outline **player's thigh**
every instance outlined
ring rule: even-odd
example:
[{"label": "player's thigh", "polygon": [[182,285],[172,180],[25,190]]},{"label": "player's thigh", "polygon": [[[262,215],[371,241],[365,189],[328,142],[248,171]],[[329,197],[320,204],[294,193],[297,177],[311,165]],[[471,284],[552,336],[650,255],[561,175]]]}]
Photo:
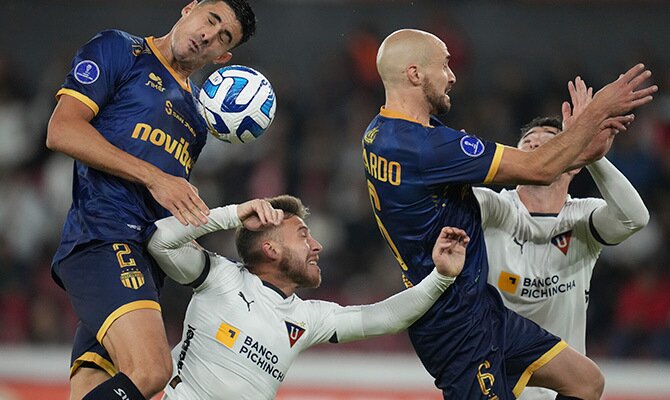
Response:
[{"label": "player's thigh", "polygon": [[[107,348],[115,365],[118,358],[134,360],[132,356],[124,356],[135,351],[143,356],[158,354],[151,361],[162,361],[169,356],[158,300],[158,286],[162,284],[162,276],[155,263],[142,244],[134,242],[94,242],[79,247],[63,260],[54,265],[54,272],[62,283],[84,328],[92,335],[88,348],[97,342],[106,346],[113,346],[114,353]],[[96,361],[87,358],[96,357],[90,354],[84,356],[84,361]],[[111,329],[113,332],[111,340],[104,341]],[[82,346],[82,355],[89,351],[86,346]],[[80,354],[73,354],[73,360],[79,358]],[[126,340],[125,347],[121,345],[120,340]],[[120,332],[122,326],[128,333]]]},{"label": "player's thigh", "polygon": [[95,368],[82,367],[77,369],[71,377],[70,382],[70,400],[80,400],[93,389],[110,378],[109,374],[103,370]]},{"label": "player's thigh", "polygon": [[118,369],[123,372],[134,371],[144,368],[155,369],[170,369],[172,365],[169,347],[162,318],[160,311],[152,309],[138,309],[124,314],[115,320],[107,330],[102,342],[103,345],[110,355]]},{"label": "player's thigh", "polygon": [[529,380],[529,386],[535,386],[546,387],[562,393],[570,392],[574,389],[591,386],[595,383],[600,382],[603,378],[599,368],[592,360],[577,351],[571,347],[566,347],[552,359],[536,371]]}]

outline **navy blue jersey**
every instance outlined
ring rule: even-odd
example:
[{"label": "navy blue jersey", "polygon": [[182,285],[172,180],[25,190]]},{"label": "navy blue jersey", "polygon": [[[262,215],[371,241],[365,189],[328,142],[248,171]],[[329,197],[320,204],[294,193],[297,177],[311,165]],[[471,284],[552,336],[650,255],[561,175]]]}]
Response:
[{"label": "navy blue jersey", "polygon": [[381,113],[369,124],[362,142],[367,181],[377,223],[400,265],[407,286],[418,283],[434,268],[431,256],[433,246],[442,227],[451,226],[464,229],[471,238],[463,271],[446,293],[420,322],[431,321],[430,328],[453,326],[454,319],[460,319],[477,311],[487,283],[488,263],[478,203],[469,184],[490,181],[496,173],[504,147],[449,128],[433,118],[431,127],[382,108]]},{"label": "navy blue jersey", "polygon": [[[110,143],[128,153],[149,162],[169,174],[188,179],[192,168],[206,141],[207,133],[205,122],[199,115],[193,93],[198,93],[191,82],[180,77],[156,48],[151,37],[144,39],[116,30],[110,30],[99,33],[79,49],[73,61],[71,70],[57,96],[68,95],[80,100],[96,114],[90,122]],[[155,201],[146,187],[91,168],[79,161],[74,162],[73,202],[67,216],[60,245],[54,258],[54,262],[62,259],[70,253],[75,246],[95,240],[112,241],[118,240],[143,242],[153,231],[153,222],[170,214]]]}]

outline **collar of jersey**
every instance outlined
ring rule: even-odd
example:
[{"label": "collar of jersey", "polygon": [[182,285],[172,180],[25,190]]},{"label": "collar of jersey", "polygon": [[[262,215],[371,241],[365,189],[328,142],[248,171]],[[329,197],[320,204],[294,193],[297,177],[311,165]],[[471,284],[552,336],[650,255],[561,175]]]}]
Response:
[{"label": "collar of jersey", "polygon": [[434,127],[430,125],[426,125],[417,120],[410,117],[400,112],[389,110],[382,106],[380,109],[380,115],[387,118],[398,119],[400,119],[408,121],[415,123],[420,124],[425,127],[432,127],[430,128]]},{"label": "collar of jersey", "polygon": [[160,52],[154,43],[154,37],[153,36],[145,38],[148,45],[156,57],[185,91],[191,93],[191,89],[189,80],[182,77],[171,67],[167,60]]},{"label": "collar of jersey", "polygon": [[266,287],[274,291],[278,294],[284,299],[287,299],[288,297],[283,291],[274,285],[270,283],[263,280],[261,280],[262,284]]}]

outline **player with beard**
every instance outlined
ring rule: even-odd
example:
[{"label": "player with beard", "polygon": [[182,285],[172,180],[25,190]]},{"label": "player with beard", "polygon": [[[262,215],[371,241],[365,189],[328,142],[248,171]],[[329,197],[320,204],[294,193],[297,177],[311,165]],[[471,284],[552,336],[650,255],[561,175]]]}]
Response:
[{"label": "player with beard", "polygon": [[470,185],[477,183],[528,183],[548,185],[563,172],[586,164],[601,157],[611,146],[612,128],[623,132],[633,117],[625,113],[652,100],[656,87],[637,89],[652,73],[637,65],[598,92],[590,103],[583,107],[574,87],[584,85],[579,78],[569,84],[572,104],[562,104],[566,130],[531,152],[503,146],[445,126],[431,115],[449,111],[451,101],[448,93],[457,80],[449,67],[449,53],[445,43],[431,33],[407,29],[393,32],[381,44],[377,57],[377,66],[385,88],[386,103],[367,128],[362,141],[365,173],[376,222],[399,264],[407,288],[419,284],[432,269],[431,246],[443,226],[460,226],[471,239],[463,271],[451,287],[424,316],[409,329],[410,339],[423,364],[434,378],[445,399],[515,399],[526,385],[548,387],[560,393],[560,398],[598,399],[603,392],[604,378],[595,363],[534,323],[505,308],[496,289],[487,284],[488,266],[479,206]]},{"label": "player with beard", "polygon": [[[165,399],[195,400],[216,399],[273,399],[291,364],[303,350],[320,343],[341,343],[404,330],[425,312],[454,280],[462,268],[469,239],[462,230],[448,227],[441,229],[431,252],[435,267],[419,285],[375,304],[344,307],[334,303],[316,300],[303,301],[294,292],[300,287],[317,288],[322,281],[318,261],[322,246],[311,234],[304,220],[307,210],[298,198],[285,195],[266,200],[256,200],[211,210],[208,223],[199,227],[181,225],[173,216],[156,222],[156,231],[149,243],[149,250],[166,274],[180,283],[194,287],[194,293],[186,312],[182,342],[173,350],[175,376],[165,390]],[[207,233],[237,227],[236,246],[244,264],[235,263],[221,256],[204,251],[192,240]]]}]

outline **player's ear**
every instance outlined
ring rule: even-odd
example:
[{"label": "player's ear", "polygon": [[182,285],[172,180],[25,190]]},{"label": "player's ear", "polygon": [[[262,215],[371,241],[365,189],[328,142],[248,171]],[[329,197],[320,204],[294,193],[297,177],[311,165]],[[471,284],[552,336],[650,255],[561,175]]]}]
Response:
[{"label": "player's ear", "polygon": [[417,86],[421,85],[422,75],[417,65],[409,65],[405,71],[407,78],[410,82],[412,85]]},{"label": "player's ear", "polygon": [[216,64],[224,64],[228,62],[232,57],[232,53],[230,52],[226,52],[226,53],[214,59],[213,62]]},{"label": "player's ear", "polygon": [[184,16],[188,15],[198,3],[198,1],[196,0],[194,0],[182,8],[181,15]]},{"label": "player's ear", "polygon": [[261,249],[264,255],[264,256],[273,261],[281,258],[281,251],[277,243],[270,240],[262,242]]}]

